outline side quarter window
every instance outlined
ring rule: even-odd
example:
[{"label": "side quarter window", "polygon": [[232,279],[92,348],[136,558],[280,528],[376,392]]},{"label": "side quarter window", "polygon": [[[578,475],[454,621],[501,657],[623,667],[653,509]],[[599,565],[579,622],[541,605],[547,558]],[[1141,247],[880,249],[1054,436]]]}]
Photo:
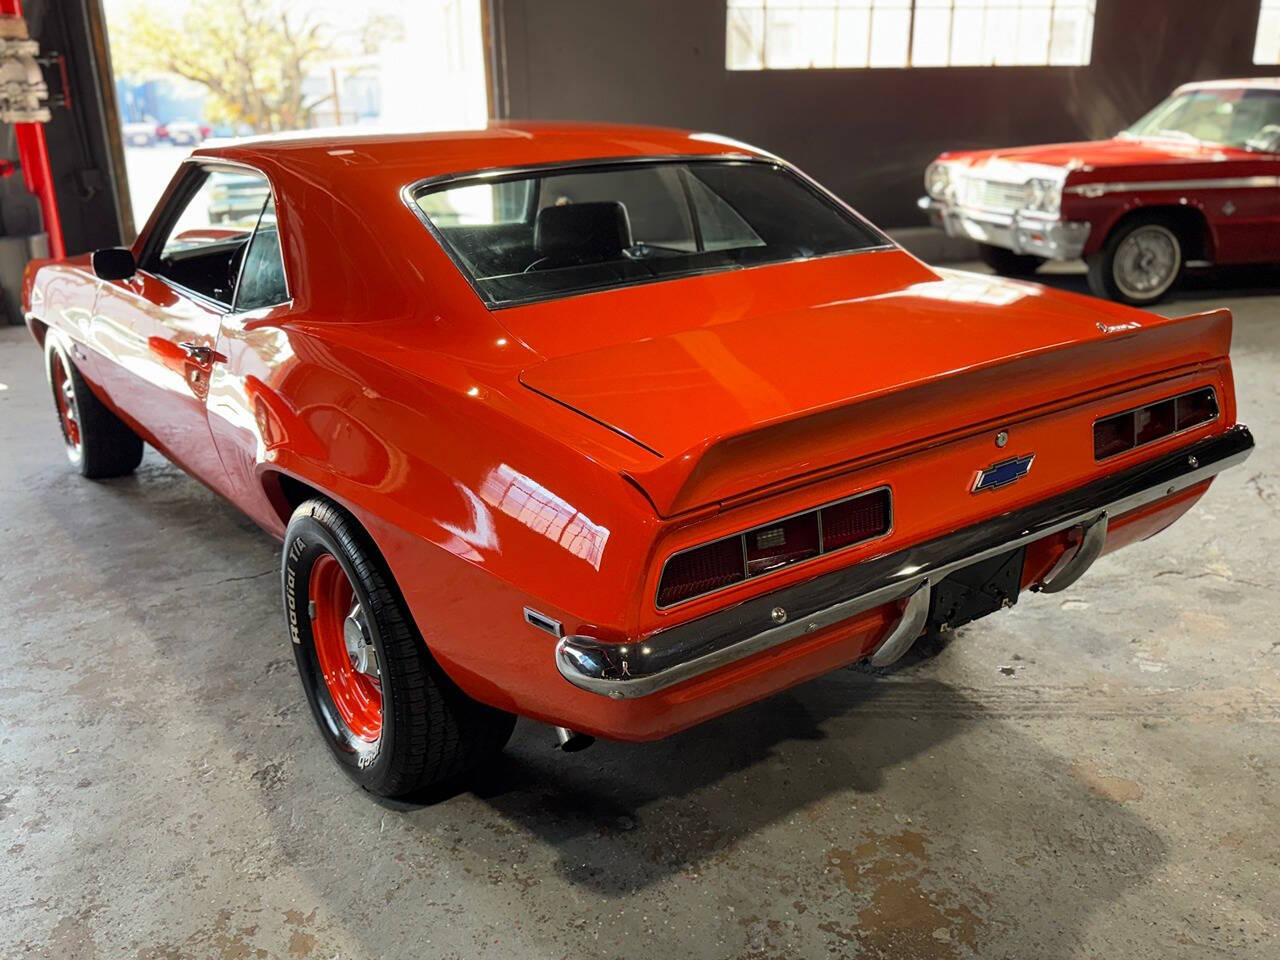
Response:
[{"label": "side quarter window", "polygon": [[269,185],[263,176],[254,172],[225,168],[208,168],[192,173],[182,192],[174,201],[180,207],[162,228],[162,237],[152,244],[142,267],[157,276],[208,299],[229,306],[250,237],[270,194]]},{"label": "side quarter window", "polygon": [[242,312],[284,303],[289,299],[273,199],[268,199],[246,253],[234,304],[234,311]]}]

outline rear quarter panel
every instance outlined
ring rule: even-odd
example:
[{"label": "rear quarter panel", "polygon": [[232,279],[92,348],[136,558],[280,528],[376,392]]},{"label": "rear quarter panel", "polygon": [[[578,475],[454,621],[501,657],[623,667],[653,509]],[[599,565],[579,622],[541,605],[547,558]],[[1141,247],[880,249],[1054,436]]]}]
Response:
[{"label": "rear quarter panel", "polygon": [[565,622],[566,631],[596,623],[621,634],[639,623],[637,590],[651,557],[656,517],[644,497],[602,460],[583,454],[593,441],[582,432],[604,430],[521,387],[513,376],[505,387],[492,371],[474,370],[444,349],[406,346],[421,317],[407,324],[395,322],[340,325],[289,321],[282,327],[259,327],[227,340],[228,372],[210,384],[210,423],[222,451],[241,450],[239,463],[223,456],[246,511],[279,537],[288,515],[283,476],[303,483],[338,501],[356,516],[380,550],[434,656],[470,695],[506,709],[549,719],[571,689],[554,671],[554,637],[525,623],[524,606]]}]

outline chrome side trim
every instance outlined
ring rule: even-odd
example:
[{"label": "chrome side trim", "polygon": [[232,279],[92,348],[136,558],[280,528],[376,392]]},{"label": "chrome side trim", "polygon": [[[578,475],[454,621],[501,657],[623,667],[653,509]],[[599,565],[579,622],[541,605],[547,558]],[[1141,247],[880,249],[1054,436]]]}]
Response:
[{"label": "chrome side trim", "polygon": [[1251,176],[1247,177],[1213,178],[1157,181],[1088,183],[1065,187],[1064,192],[1092,198],[1115,193],[1127,193],[1143,191],[1177,191],[1207,189],[1255,189],[1280,187],[1280,176]]},{"label": "chrome side trim", "polygon": [[928,617],[932,593],[929,580],[925,578],[909,597],[901,618],[896,626],[869,658],[871,665],[879,667],[888,666],[897,661],[914,643],[923,631]]},{"label": "chrome side trim", "polygon": [[[926,581],[934,583],[956,570],[1070,528],[1093,523],[1101,512],[1113,518],[1191,487],[1248,458],[1255,443],[1247,426],[1239,426],[1032,506],[1001,515],[941,537],[754,598],[725,609],[628,642],[610,644],[590,636],[566,636],[556,645],[555,664],[567,681],[584,690],[615,699],[643,697],[880,606],[915,594]],[[1104,531],[1097,532],[1094,540],[1105,540]]]}]

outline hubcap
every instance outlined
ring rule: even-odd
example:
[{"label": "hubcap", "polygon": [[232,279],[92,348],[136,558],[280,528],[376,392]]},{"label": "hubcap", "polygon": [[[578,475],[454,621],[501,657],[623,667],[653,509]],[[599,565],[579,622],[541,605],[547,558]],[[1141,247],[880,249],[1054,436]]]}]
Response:
[{"label": "hubcap", "polygon": [[370,639],[362,608],[357,602],[348,614],[343,625],[343,634],[349,660],[353,668],[358,672],[380,680],[376,650]]},{"label": "hubcap", "polygon": [[1175,235],[1165,227],[1154,223],[1136,229],[1122,241],[1116,251],[1113,271],[1115,282],[1120,291],[1132,299],[1143,300],[1157,297],[1168,289],[1177,275],[1181,257],[1180,245]]},{"label": "hubcap", "polygon": [[366,616],[342,567],[332,554],[325,554],[316,561],[310,573],[309,591],[312,631],[317,661],[338,717],[356,739],[369,743],[379,740],[382,727],[382,695],[380,669]]},{"label": "hubcap", "polygon": [[71,450],[78,453],[81,441],[77,403],[73,384],[60,354],[54,351],[51,371],[56,402],[65,442]]}]

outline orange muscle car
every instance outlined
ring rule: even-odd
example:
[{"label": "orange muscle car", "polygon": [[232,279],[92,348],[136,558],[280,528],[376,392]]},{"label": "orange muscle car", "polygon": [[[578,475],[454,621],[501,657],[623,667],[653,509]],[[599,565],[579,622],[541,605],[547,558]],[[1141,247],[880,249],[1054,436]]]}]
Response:
[{"label": "orange muscle car", "polygon": [[[327,745],[355,780],[378,795],[405,796],[454,779],[503,747],[518,713],[552,724],[569,750],[593,738],[656,739],[857,660],[889,665],[917,640],[1016,603],[1023,589],[1063,590],[1101,554],[1153,534],[1190,509],[1219,471],[1246,458],[1254,441],[1236,419],[1226,310],[1173,320],[1020,282],[932,269],[903,251],[838,199],[777,157],[719,137],[643,128],[530,124],[451,134],[279,139],[200,149],[184,163],[133,247],[31,266],[24,291],[31,331],[43,346],[68,457],[89,478],[132,471],[146,441],[281,538],[285,626],[308,700]],[[222,203],[229,188],[261,199],[251,210]]]}]

